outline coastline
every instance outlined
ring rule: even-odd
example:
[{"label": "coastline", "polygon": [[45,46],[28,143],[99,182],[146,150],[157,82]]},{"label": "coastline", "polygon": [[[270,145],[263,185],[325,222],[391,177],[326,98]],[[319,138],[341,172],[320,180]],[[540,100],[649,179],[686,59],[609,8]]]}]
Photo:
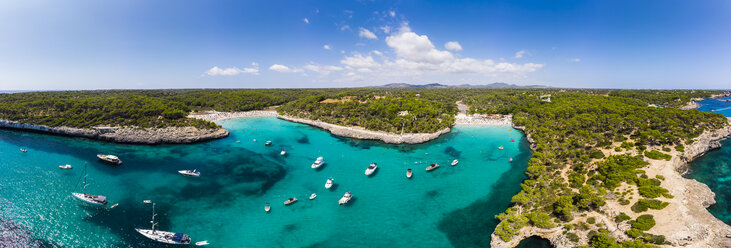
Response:
[{"label": "coastline", "polygon": [[[705,100],[706,98],[694,98],[684,106],[680,107],[680,109],[684,110],[697,109],[701,107],[699,103],[697,102]],[[727,93],[712,95],[709,97],[707,99],[717,99],[729,96],[731,96],[731,93]]]},{"label": "coastline", "polygon": [[[688,163],[701,156],[710,150],[721,147],[719,140],[731,137],[731,117],[727,117],[728,125],[712,131],[706,131],[696,139],[692,145],[687,146],[684,153],[674,151],[670,153],[672,157],[671,161],[659,160],[648,160],[650,164],[643,169],[649,177],[653,178],[657,175],[664,177],[660,185],[669,190],[674,197],[670,199],[661,199],[669,204],[666,208],[659,210],[650,210],[640,213],[636,213],[630,210],[630,205],[622,205],[615,199],[607,199],[607,204],[599,209],[606,214],[594,212],[588,213],[584,216],[575,219],[572,223],[583,220],[589,217],[594,217],[606,227],[618,241],[633,240],[624,233],[631,227],[626,223],[616,223],[614,217],[621,212],[627,214],[634,219],[643,214],[653,214],[657,224],[648,232],[657,235],[664,235],[671,246],[696,247],[731,247],[731,226],[727,225],[712,215],[707,208],[715,203],[715,195],[708,186],[695,180],[682,177],[682,171],[686,168]],[[551,229],[547,229],[530,226],[522,229],[518,235],[508,242],[502,240],[494,231],[491,236],[491,247],[514,247],[522,240],[532,236],[538,236],[549,240],[554,247],[572,247],[576,244],[572,242],[562,233],[566,229],[561,226]],[[640,199],[639,193],[634,192],[633,198]],[[583,236],[581,244],[588,243]]]},{"label": "coastline", "polygon": [[85,138],[127,144],[143,144],[147,145],[168,144],[187,144],[201,142],[225,137],[229,135],[228,131],[222,128],[214,129],[200,129],[193,127],[144,128],[124,127],[96,127],[92,128],[52,127],[41,125],[29,124],[0,119],[0,128],[19,130],[73,137]]},{"label": "coastline", "polygon": [[[398,134],[381,131],[368,130],[361,127],[352,127],[344,126],[313,120],[283,115],[279,115],[276,111],[266,110],[256,110],[258,111],[235,112],[225,112],[211,111],[189,115],[188,118],[197,118],[218,123],[225,120],[236,118],[261,117],[266,116],[276,117],[288,121],[305,124],[323,129],[337,136],[359,139],[370,140],[379,140],[385,143],[392,144],[417,144],[427,142],[451,131],[451,128],[445,128],[433,133],[418,133]],[[490,115],[467,115],[460,113],[455,118],[455,126],[459,125],[472,126],[512,126],[512,116]]]}]

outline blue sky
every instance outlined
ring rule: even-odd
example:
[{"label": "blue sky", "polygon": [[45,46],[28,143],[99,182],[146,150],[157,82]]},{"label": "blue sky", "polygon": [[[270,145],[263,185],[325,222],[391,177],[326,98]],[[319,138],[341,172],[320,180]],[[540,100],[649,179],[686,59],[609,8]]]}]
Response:
[{"label": "blue sky", "polygon": [[350,87],[399,83],[486,84],[498,81],[523,85],[540,84],[563,87],[638,88],[731,88],[731,1],[442,1],[133,1],[0,1],[0,90],[112,89],[121,88],[263,88],[286,87]]}]

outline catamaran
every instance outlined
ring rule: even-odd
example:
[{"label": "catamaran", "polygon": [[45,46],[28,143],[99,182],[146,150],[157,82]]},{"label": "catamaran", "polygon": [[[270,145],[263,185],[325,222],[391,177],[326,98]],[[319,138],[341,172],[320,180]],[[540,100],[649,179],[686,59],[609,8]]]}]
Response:
[{"label": "catamaran", "polygon": [[99,159],[112,164],[118,165],[122,164],[122,162],[117,156],[113,155],[97,154],[97,156]]},{"label": "catamaran", "polygon": [[164,231],[155,230],[155,227],[159,224],[155,220],[155,204],[149,200],[145,200],[143,203],[152,204],[152,221],[151,219],[152,229],[147,229],[135,228],[136,231],[146,237],[157,242],[169,244],[182,245],[186,245],[191,243],[191,239],[187,234]]},{"label": "catamaran", "polygon": [[332,187],[334,179],[331,177],[329,177],[326,182],[325,187],[326,189],[330,189]]},{"label": "catamaran", "polygon": [[311,165],[311,168],[315,169],[320,167],[320,166],[325,163],[324,162],[323,157],[318,157],[315,162]]},{"label": "catamaran", "polygon": [[177,171],[181,174],[187,176],[196,177],[200,177],[200,172],[195,169],[193,170],[183,170]]},{"label": "catamaran", "polygon": [[97,195],[87,194],[85,190],[88,184],[86,178],[87,178],[86,165],[86,163],[84,167],[84,172],[83,189],[82,193],[72,193],[73,196],[79,200],[80,200],[86,203],[94,205],[106,205],[107,203],[106,198],[105,196]]},{"label": "catamaran", "polygon": [[352,194],[350,192],[346,192],[343,197],[339,200],[339,205],[343,205],[348,203],[352,198]]},{"label": "catamaran", "polygon": [[374,173],[377,168],[378,168],[376,163],[371,163],[365,171],[365,175],[368,176],[369,176],[373,173]]}]

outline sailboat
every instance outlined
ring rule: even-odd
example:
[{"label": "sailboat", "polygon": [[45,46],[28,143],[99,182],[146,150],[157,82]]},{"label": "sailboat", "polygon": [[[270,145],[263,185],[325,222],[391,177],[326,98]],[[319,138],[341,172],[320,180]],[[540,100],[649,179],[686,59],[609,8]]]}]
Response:
[{"label": "sailboat", "polygon": [[148,204],[152,203],[152,218],[151,222],[152,226],[151,229],[147,229],[135,228],[136,231],[146,237],[157,242],[169,244],[181,245],[191,244],[191,239],[187,234],[164,231],[155,230],[155,227],[159,224],[155,220],[155,204],[149,200],[145,200],[144,203]]},{"label": "sailboat", "polygon": [[106,205],[107,203],[106,198],[105,196],[97,195],[87,194],[85,190],[88,184],[86,179],[87,177],[86,164],[85,162],[84,172],[83,189],[82,193],[78,193],[74,192],[72,194],[75,198],[84,202],[87,203],[94,205]]}]

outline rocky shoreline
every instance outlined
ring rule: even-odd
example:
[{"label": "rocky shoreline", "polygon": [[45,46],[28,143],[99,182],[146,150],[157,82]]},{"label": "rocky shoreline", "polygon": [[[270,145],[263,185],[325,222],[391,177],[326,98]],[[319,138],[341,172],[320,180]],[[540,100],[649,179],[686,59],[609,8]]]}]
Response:
[{"label": "rocky shoreline", "polygon": [[[680,109],[684,110],[695,109],[700,108],[700,104],[697,102],[702,101],[706,98],[694,98],[684,106],[680,107]],[[719,99],[719,98],[731,96],[731,93],[727,92],[726,93],[713,95],[710,96],[709,99]]]},{"label": "rocky shoreline", "polygon": [[154,145],[161,144],[185,144],[201,142],[228,136],[229,132],[223,128],[211,129],[200,129],[193,127],[142,128],[126,127],[96,127],[92,128],[52,127],[40,125],[29,124],[6,120],[0,120],[0,128],[21,130],[51,134],[92,139],[107,141],[118,143]]},{"label": "rocky shoreline", "polygon": [[[687,163],[701,156],[710,150],[720,148],[720,140],[731,137],[731,117],[728,117],[729,125],[713,131],[706,131],[691,145],[686,146],[684,154],[673,150],[671,160],[650,160],[650,165],[644,168],[648,176],[653,178],[657,175],[664,177],[661,186],[669,190],[674,198],[662,200],[670,203],[667,207],[661,210],[650,210],[640,213],[635,213],[630,210],[630,205],[621,205],[615,200],[609,199],[601,209],[605,214],[594,212],[588,213],[586,217],[593,216],[606,227],[618,241],[631,240],[625,233],[630,227],[625,223],[617,224],[613,218],[622,211],[634,219],[643,214],[653,214],[657,224],[648,232],[657,235],[664,235],[671,247],[731,247],[731,226],[727,225],[708,212],[707,208],[715,203],[715,195],[708,186],[695,180],[682,177],[680,171],[687,167]],[[576,246],[562,233],[566,230],[562,226],[552,229],[546,229],[530,226],[522,229],[519,235],[508,242],[503,241],[494,231],[491,236],[491,247],[515,247],[521,240],[533,236],[538,236],[549,240],[553,246],[559,248]],[[589,242],[584,237],[580,243]],[[635,191],[635,198],[639,198]]]}]

